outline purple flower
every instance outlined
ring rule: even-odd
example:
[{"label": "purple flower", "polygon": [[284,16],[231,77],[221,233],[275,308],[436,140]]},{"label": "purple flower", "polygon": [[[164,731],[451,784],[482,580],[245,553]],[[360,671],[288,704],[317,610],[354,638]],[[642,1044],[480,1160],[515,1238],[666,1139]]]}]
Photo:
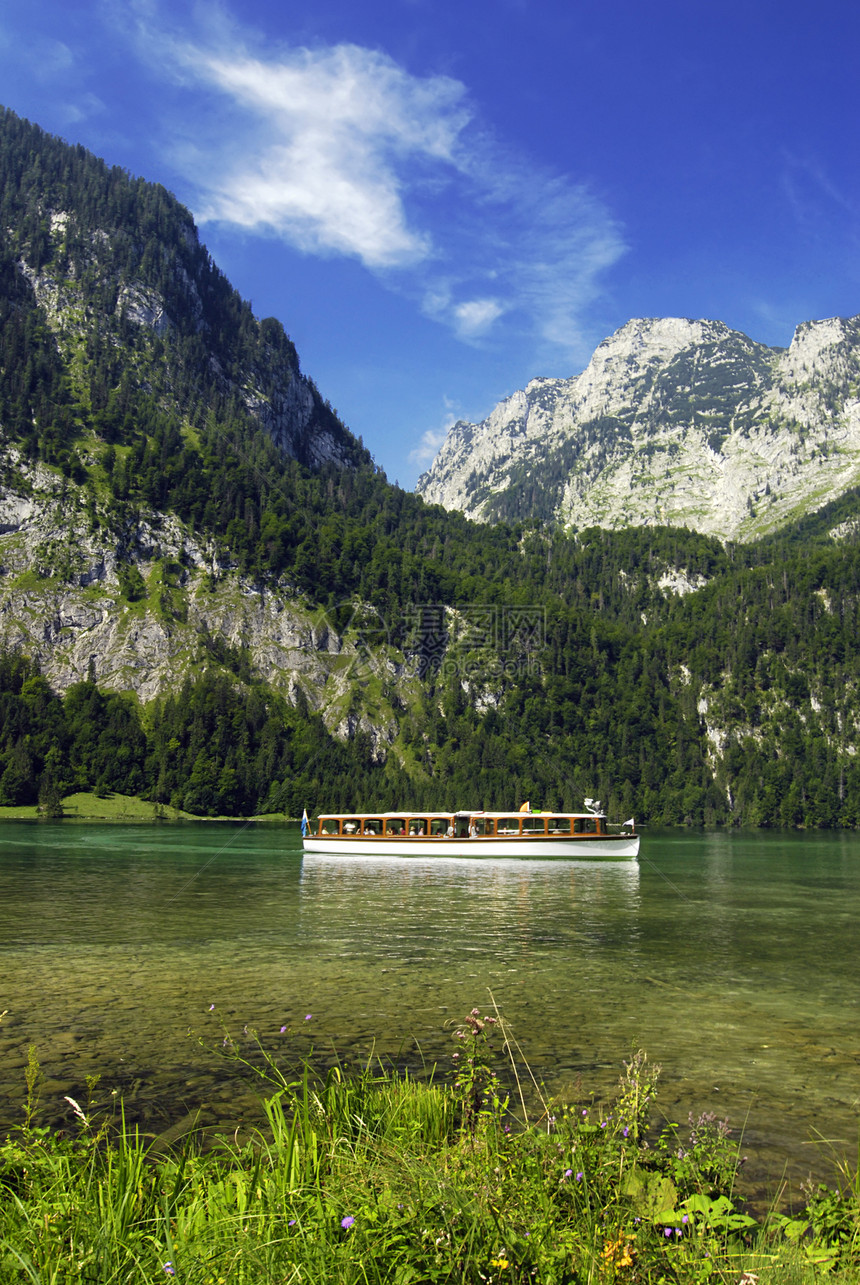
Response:
[{"label": "purple flower", "polygon": [[623,1135],[626,1139],[629,1135],[629,1127],[625,1126],[622,1132]]},{"label": "purple flower", "polygon": [[672,1233],[672,1229],[669,1227],[664,1227],[664,1233],[665,1237],[671,1237]]},{"label": "purple flower", "polygon": [[565,1179],[571,1177],[573,1173],[572,1169],[568,1168],[564,1172],[563,1176]]},{"label": "purple flower", "polygon": [[215,1005],[214,1003],[209,1006],[209,1010],[210,1012],[215,1010]]},{"label": "purple flower", "polygon": [[587,1109],[582,1109],[582,1115],[583,1117],[587,1116],[588,1112]]},{"label": "purple flower", "polygon": [[280,1033],[282,1034],[286,1032],[288,1028],[287,1025],[282,1025],[280,1028]]},{"label": "purple flower", "polygon": [[308,1013],[305,1017],[304,1021],[310,1021],[312,1018],[312,1014]]},{"label": "purple flower", "polygon": [[296,1225],[296,1221],[294,1218],[293,1220],[289,1220],[288,1225],[288,1227],[292,1227]]},{"label": "purple flower", "polygon": [[164,1263],[162,1269],[166,1275],[171,1276],[175,1276],[175,1270],[173,1266],[172,1261],[168,1260],[168,1261]]},{"label": "purple flower", "polygon": [[579,1171],[575,1176],[575,1178],[577,1182],[582,1181],[582,1180],[584,1176],[583,1172]]},{"label": "purple flower", "polygon": [[689,1220],[689,1216],[686,1213],[682,1218],[682,1222],[683,1224],[687,1224]]},{"label": "purple flower", "polygon": [[341,1221],[341,1227],[346,1230],[352,1227],[355,1222],[355,1218],[350,1215],[346,1215]]}]

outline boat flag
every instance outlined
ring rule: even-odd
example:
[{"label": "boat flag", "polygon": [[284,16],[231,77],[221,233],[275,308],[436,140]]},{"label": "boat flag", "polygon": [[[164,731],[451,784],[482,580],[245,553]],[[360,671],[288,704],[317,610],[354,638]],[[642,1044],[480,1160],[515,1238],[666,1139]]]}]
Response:
[{"label": "boat flag", "polygon": [[623,826],[629,826],[635,828],[635,822],[633,817],[623,823]]},{"label": "boat flag", "polygon": [[521,805],[519,809],[521,813],[530,812],[530,803],[531,802],[527,801]]},{"label": "boat flag", "polygon": [[301,832],[303,838],[307,836],[309,829],[309,821],[306,808],[303,811],[301,823]]}]

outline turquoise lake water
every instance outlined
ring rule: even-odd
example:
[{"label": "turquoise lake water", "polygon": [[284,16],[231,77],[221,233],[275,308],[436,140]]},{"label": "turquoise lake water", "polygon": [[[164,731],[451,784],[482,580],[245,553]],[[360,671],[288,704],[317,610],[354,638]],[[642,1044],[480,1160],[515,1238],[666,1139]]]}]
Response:
[{"label": "turquoise lake water", "polygon": [[450,1064],[453,1024],[475,1006],[504,1012],[535,1075],[553,1092],[576,1097],[610,1093],[630,1052],[641,1046],[662,1068],[659,1110],[679,1123],[710,1109],[741,1129],[750,1182],[831,1175],[824,1138],[840,1150],[856,1149],[860,1092],[860,835],[645,833],[638,863],[594,863],[302,857],[298,826],[124,825],[2,822],[0,831],[0,1012],[0,1126],[19,1121],[27,1051],[34,1044],[46,1077],[43,1095],[45,1120],[69,1118],[64,1093],[81,1098],[86,1074],[102,1073],[98,1096],[121,1093],[131,1116],[156,1135],[195,1111],[209,1127],[230,1127],[254,1110],[253,1090],[218,1052],[225,1030],[241,1040],[246,1026],[284,1056],[390,1057],[409,1064]]}]

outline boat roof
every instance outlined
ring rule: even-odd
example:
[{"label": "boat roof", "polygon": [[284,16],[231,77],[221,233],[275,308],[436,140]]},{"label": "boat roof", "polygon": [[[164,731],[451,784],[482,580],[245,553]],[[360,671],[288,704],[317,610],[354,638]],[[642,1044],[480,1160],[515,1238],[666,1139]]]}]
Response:
[{"label": "boat roof", "polygon": [[406,819],[416,817],[430,819],[445,819],[457,816],[462,817],[484,817],[490,819],[531,816],[536,817],[548,816],[574,818],[603,817],[606,813],[590,811],[570,813],[545,809],[532,809],[527,812],[521,812],[517,809],[506,811],[489,811],[474,809],[463,809],[441,812],[422,809],[414,809],[410,811],[385,811],[363,812],[345,810],[337,812],[321,813],[317,814],[320,819],[333,819],[347,816],[358,818]]}]

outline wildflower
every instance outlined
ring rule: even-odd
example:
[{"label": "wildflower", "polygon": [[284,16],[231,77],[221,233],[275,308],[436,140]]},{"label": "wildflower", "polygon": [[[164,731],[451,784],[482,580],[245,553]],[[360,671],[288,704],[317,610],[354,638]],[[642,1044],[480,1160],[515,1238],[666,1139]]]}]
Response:
[{"label": "wildflower", "polygon": [[625,1126],[622,1131],[622,1133],[623,1137],[627,1138],[629,1135],[629,1127]]},{"label": "wildflower", "polygon": [[668,1238],[672,1236],[672,1228],[668,1227],[664,1227],[664,1236]]},{"label": "wildflower", "polygon": [[287,1029],[287,1025],[282,1025],[280,1028],[280,1033],[282,1034],[286,1032],[288,1028]]},{"label": "wildflower", "polygon": [[296,1221],[297,1220],[293,1219],[288,1221],[288,1227],[291,1227],[296,1225]]},{"label": "wildflower", "polygon": [[355,1222],[355,1218],[350,1215],[346,1215],[341,1221],[341,1227],[346,1230],[347,1230],[353,1226]]},{"label": "wildflower", "polygon": [[171,1276],[175,1276],[175,1270],[172,1261],[168,1260],[162,1265],[162,1269],[166,1275]]},{"label": "wildflower", "polygon": [[563,1177],[566,1179],[573,1175],[573,1170],[569,1168],[564,1171]]},{"label": "wildflower", "polygon": [[582,1170],[575,1175],[575,1179],[578,1183],[583,1180],[584,1175]]},{"label": "wildflower", "polygon": [[491,1266],[496,1267],[502,1270],[506,1270],[509,1266],[509,1260],[502,1258],[491,1260]]},{"label": "wildflower", "polygon": [[209,1011],[211,1012],[215,1010],[215,1005],[214,1003],[209,1006]]},{"label": "wildflower", "polygon": [[312,1014],[308,1013],[305,1017],[304,1021],[310,1021],[312,1018]]}]

